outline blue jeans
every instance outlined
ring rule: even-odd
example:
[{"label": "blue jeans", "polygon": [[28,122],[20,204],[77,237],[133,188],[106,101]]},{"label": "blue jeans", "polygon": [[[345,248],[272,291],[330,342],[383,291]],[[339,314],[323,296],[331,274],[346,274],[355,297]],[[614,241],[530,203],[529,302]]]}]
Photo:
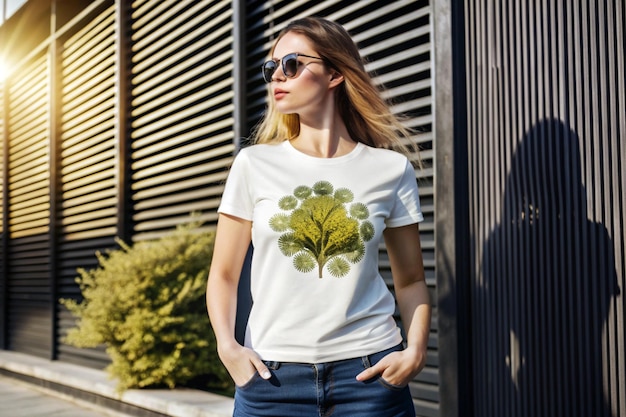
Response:
[{"label": "blue jeans", "polygon": [[273,376],[268,380],[264,380],[257,374],[243,386],[236,388],[235,399],[234,417],[260,417],[264,416],[279,417],[415,417],[414,407],[408,386],[400,387],[389,384],[380,377],[363,382],[356,381],[356,375],[368,367],[372,366],[389,353],[402,349],[401,345],[375,354],[357,358],[333,362],[314,364],[284,363],[265,361]]}]

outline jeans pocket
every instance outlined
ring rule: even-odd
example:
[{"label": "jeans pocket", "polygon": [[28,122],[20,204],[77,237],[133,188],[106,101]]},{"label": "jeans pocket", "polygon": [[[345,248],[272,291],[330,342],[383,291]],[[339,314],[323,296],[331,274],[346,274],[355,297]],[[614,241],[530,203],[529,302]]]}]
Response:
[{"label": "jeans pocket", "polygon": [[261,379],[260,375],[256,370],[255,372],[249,380],[242,385],[236,385],[236,388],[239,389],[244,390],[252,386],[256,382]]},{"label": "jeans pocket", "polygon": [[[373,366],[384,357],[389,354],[396,351],[400,351],[403,349],[401,345],[398,345],[393,347],[377,353],[363,357],[362,361],[364,368],[369,368]],[[372,381],[376,380],[385,388],[391,391],[400,391],[404,389],[407,385],[399,385],[393,384],[384,379],[382,375],[378,375],[372,379]]]},{"label": "jeans pocket", "polygon": [[387,381],[381,376],[378,377],[378,382],[384,387],[392,391],[399,391],[403,390],[406,386],[407,385],[398,385],[392,384]]}]

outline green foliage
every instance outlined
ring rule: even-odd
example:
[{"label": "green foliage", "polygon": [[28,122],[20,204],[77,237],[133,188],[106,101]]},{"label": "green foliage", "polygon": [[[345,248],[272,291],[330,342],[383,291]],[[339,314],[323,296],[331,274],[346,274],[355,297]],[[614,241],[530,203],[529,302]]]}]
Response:
[{"label": "green foliage", "polygon": [[372,223],[368,221],[369,211],[366,205],[361,203],[354,203],[347,208],[354,198],[352,191],[344,188],[335,190],[332,184],[326,181],[320,181],[311,187],[299,186],[294,191],[293,196],[286,196],[280,199],[278,205],[280,209],[291,212],[290,214],[278,213],[270,219],[269,224],[272,230],[283,233],[278,240],[279,248],[285,256],[294,257],[294,267],[301,272],[310,272],[318,265],[318,275],[321,279],[325,265],[330,274],[335,277],[343,277],[350,271],[350,263],[358,263],[365,254],[364,242],[372,239],[375,231]]},{"label": "green foliage", "polygon": [[132,247],[118,240],[121,249],[109,251],[105,255],[96,253],[100,266],[91,270],[80,269],[77,279],[83,298],[82,303],[67,298],[60,301],[79,319],[76,327],[71,329],[65,341],[74,346],[87,348],[105,344],[112,362],[107,369],[112,376],[118,379],[118,389],[167,386],[171,388],[202,379],[209,382],[202,388],[228,391],[231,381],[216,354],[216,342],[207,316],[205,300],[206,281],[214,243],[214,232],[200,232],[198,223],[190,223],[157,240],[136,243]]}]

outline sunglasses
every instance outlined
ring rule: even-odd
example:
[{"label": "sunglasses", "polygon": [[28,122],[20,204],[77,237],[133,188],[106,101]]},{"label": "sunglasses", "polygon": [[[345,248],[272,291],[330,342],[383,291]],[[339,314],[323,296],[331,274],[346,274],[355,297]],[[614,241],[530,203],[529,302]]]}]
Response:
[{"label": "sunglasses", "polygon": [[[299,65],[301,65],[298,61],[298,57],[303,57],[321,60],[323,60],[323,58],[297,53],[291,53],[284,56],[280,61],[282,64],[282,70],[285,76],[289,78],[294,78],[297,74]],[[262,64],[262,70],[263,78],[266,83],[271,83],[273,75],[278,68],[279,64],[279,60],[268,60]]]}]

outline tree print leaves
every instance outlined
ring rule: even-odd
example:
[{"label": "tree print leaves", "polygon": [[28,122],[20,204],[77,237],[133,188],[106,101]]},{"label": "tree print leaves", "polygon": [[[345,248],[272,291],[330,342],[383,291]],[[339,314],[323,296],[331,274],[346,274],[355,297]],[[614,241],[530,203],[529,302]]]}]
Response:
[{"label": "tree print leaves", "polygon": [[320,181],[315,184],[314,183],[313,189],[314,193],[318,195],[328,195],[333,193],[334,187],[329,182],[325,181]]},{"label": "tree print leaves", "polygon": [[271,229],[277,232],[283,232],[289,230],[290,217],[284,214],[275,214],[270,220],[269,224]]},{"label": "tree print leaves", "polygon": [[281,198],[279,202],[278,203],[279,207],[283,210],[291,210],[298,206],[298,201],[295,197],[291,196],[287,196],[282,198]]},{"label": "tree print leaves", "polygon": [[361,224],[360,229],[360,233],[362,237],[365,241],[368,241],[372,239],[374,235],[375,231],[373,224],[369,221],[365,221]]},{"label": "tree print leaves", "polygon": [[281,235],[278,241],[279,247],[282,253],[286,256],[292,256],[296,254],[301,251],[303,247],[300,241],[297,240],[291,232],[287,234]]},{"label": "tree print leaves", "polygon": [[347,253],[345,254],[345,258],[351,263],[355,264],[361,261],[363,258],[365,254],[365,246],[361,243],[358,248],[356,248],[353,252]]},{"label": "tree print leaves", "polygon": [[326,181],[319,181],[311,187],[300,186],[295,189],[293,195],[282,197],[278,203],[279,208],[289,213],[278,213],[269,220],[269,227],[276,232],[285,233],[278,238],[279,249],[285,256],[294,257],[293,266],[300,272],[311,272],[317,264],[319,278],[323,277],[324,267],[333,276],[338,278],[347,275],[350,269],[350,263],[355,264],[361,261],[365,254],[364,242],[372,239],[375,233],[373,224],[369,221],[369,210],[364,203],[353,203],[349,208],[345,207],[354,200],[354,193],[345,187],[335,190],[333,185]]},{"label": "tree print leaves", "polygon": [[294,265],[297,270],[304,273],[312,271],[316,267],[316,262],[314,258],[309,254],[305,252],[300,252],[294,259]]},{"label": "tree print leaves", "polygon": [[310,187],[304,186],[298,186],[294,191],[294,195],[297,199],[302,200],[303,200],[309,197],[313,192],[313,191]]},{"label": "tree print leaves", "polygon": [[354,198],[354,197],[353,193],[349,190],[344,188],[337,190],[334,195],[335,199],[343,203],[347,203],[351,202]]},{"label": "tree print leaves", "polygon": [[355,218],[362,220],[367,219],[369,216],[369,211],[366,205],[362,203],[354,203],[350,208],[350,215]]},{"label": "tree print leaves", "polygon": [[349,264],[344,259],[340,258],[335,258],[330,262],[328,266],[328,270],[332,276],[336,277],[340,277],[345,276],[348,272],[350,268]]}]

